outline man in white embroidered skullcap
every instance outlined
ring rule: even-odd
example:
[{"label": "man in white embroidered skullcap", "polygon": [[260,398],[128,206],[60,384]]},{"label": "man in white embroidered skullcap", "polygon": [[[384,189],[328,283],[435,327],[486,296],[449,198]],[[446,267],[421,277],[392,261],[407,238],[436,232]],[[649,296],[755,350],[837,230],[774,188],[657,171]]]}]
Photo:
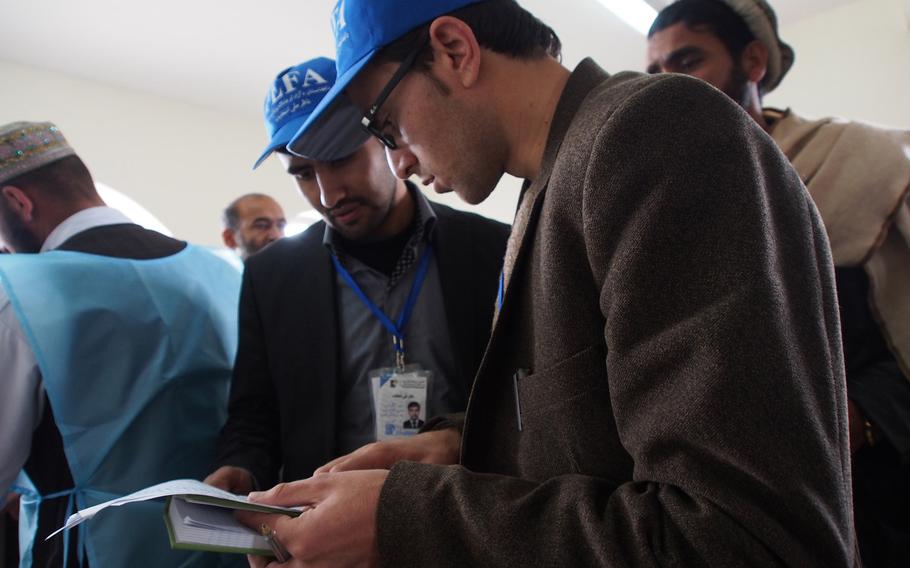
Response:
[{"label": "man in white embroidered skullcap", "polygon": [[0,500],[12,493],[21,495],[19,510],[20,566],[181,566],[199,568],[225,566],[217,554],[171,549],[159,506],[126,507],[77,528],[75,533],[47,539],[74,511],[174,478],[203,477],[214,465],[216,437],[226,417],[229,382],[237,338],[236,309],[240,286],[240,273],[209,251],[141,227],[105,203],[97,193],[91,173],[55,125],[47,122],[16,122],[0,126],[0,243],[13,253],[0,256]]},{"label": "man in white embroidered skullcap", "polygon": [[910,501],[910,401],[910,209],[910,133],[832,118],[810,121],[791,112],[762,107],[762,97],[780,83],[794,62],[794,50],[779,38],[775,13],[764,0],[680,0],[662,10],[649,30],[648,72],[678,72],[701,78],[730,96],[773,137],[807,186],[824,220],[835,262],[847,377],[856,528],[865,566],[910,566],[910,531],[906,514]]}]

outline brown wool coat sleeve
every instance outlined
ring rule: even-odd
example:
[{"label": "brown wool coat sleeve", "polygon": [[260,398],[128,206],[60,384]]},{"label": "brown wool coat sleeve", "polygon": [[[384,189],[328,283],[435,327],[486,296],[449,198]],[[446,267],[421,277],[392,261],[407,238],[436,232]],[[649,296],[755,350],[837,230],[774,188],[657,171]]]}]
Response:
[{"label": "brown wool coat sleeve", "polygon": [[[687,77],[608,76],[587,60],[575,70],[557,109],[541,174],[524,193],[507,253],[505,299],[473,390],[464,426],[461,466],[444,467],[402,463],[393,468],[381,496],[378,517],[380,554],[383,566],[850,566],[853,554],[845,391],[831,258],[822,226],[803,186],[771,140],[719,92]],[[516,369],[527,369],[526,376],[512,380]]]}]

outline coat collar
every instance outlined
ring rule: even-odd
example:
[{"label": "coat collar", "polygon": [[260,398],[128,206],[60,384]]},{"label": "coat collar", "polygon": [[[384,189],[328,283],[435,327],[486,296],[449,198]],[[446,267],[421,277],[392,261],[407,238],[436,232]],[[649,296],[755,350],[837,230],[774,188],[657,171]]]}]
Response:
[{"label": "coat collar", "polygon": [[523,256],[523,252],[533,243],[533,231],[553,167],[566,134],[578,110],[592,89],[610,76],[590,58],[585,58],[575,69],[570,76],[562,93],[554,113],[543,156],[539,175],[533,180],[525,180],[507,248],[503,269],[503,301],[494,314],[494,331],[499,319],[499,314],[507,303],[509,286],[518,263]]}]

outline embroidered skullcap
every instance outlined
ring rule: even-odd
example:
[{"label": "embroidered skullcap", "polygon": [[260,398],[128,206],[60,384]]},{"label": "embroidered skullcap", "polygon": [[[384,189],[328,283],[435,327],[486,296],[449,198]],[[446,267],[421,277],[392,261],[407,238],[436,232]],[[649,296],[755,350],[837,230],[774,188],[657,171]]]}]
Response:
[{"label": "embroidered skullcap", "polygon": [[774,11],[765,0],[720,0],[734,11],[744,22],[752,33],[767,48],[769,56],[767,73],[762,82],[766,94],[776,88],[791,67],[795,58],[795,54],[792,48],[780,39],[778,32],[778,23]]},{"label": "embroidered skullcap", "polygon": [[0,126],[0,183],[1,183],[75,153],[57,127],[49,122],[29,122],[21,121]]}]

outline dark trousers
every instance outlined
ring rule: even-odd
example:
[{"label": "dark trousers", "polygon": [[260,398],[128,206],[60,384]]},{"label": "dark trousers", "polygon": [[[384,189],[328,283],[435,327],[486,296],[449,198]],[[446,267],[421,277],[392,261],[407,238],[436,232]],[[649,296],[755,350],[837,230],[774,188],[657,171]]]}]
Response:
[{"label": "dark trousers", "polygon": [[910,466],[902,463],[896,451],[887,440],[880,440],[875,447],[861,448],[853,457],[853,474],[855,525],[862,559],[866,568],[885,568],[910,567]]}]

